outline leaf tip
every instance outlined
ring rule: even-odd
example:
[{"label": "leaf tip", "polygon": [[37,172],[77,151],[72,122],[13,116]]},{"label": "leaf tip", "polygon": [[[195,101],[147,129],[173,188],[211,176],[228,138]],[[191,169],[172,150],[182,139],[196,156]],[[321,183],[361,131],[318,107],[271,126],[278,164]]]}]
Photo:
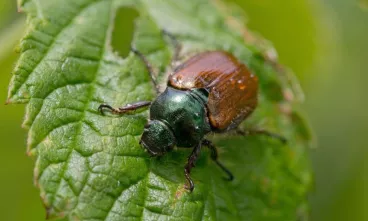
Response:
[{"label": "leaf tip", "polygon": [[60,219],[65,218],[65,213],[63,212],[57,212],[57,210],[53,209],[55,208],[47,204],[46,199],[44,196],[41,196],[41,199],[44,207],[46,211],[45,218],[45,220],[49,220]]},{"label": "leaf tip", "polygon": [[295,97],[293,92],[290,88],[286,88],[285,90],[284,88],[283,95],[284,99],[289,102],[291,102],[295,100]]},{"label": "leaf tip", "polygon": [[34,151],[30,150],[29,149],[26,153],[26,154],[28,157],[32,157],[35,156]]},{"label": "leaf tip", "polygon": [[23,13],[24,12],[23,8],[22,8],[25,2],[23,1],[25,0],[17,0],[17,12],[19,13]]},{"label": "leaf tip", "polygon": [[33,135],[29,134],[27,138],[27,150],[26,152],[27,156],[32,157],[36,155],[36,151],[37,149],[32,148],[32,140],[31,136]]},{"label": "leaf tip", "polygon": [[45,218],[45,220],[49,220],[48,219],[52,218],[52,208],[47,202],[46,198],[46,194],[43,192],[41,192],[40,196],[42,204],[46,211]]},{"label": "leaf tip", "polygon": [[11,95],[9,95],[4,104],[7,105],[15,103],[14,102],[14,100],[13,100]]},{"label": "leaf tip", "polygon": [[8,93],[5,104],[7,105],[9,104],[16,103],[14,99],[14,85],[13,81],[14,79],[14,75],[12,81],[10,84],[8,88]]},{"label": "leaf tip", "polygon": [[[45,214],[45,219],[48,220],[52,218],[53,218],[52,212],[52,208],[50,206],[46,206],[45,204],[46,216]],[[43,198],[42,200],[44,200]]]},{"label": "leaf tip", "polygon": [[45,219],[48,220],[51,218],[51,209],[50,208],[46,208],[46,212]]},{"label": "leaf tip", "polygon": [[17,12],[19,13],[23,13],[24,12],[21,6],[21,1],[18,1],[17,4]]}]

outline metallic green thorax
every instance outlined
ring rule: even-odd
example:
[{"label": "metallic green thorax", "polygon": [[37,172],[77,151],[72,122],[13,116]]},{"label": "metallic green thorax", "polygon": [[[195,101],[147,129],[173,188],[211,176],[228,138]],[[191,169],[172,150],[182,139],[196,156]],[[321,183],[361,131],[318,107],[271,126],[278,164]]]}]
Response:
[{"label": "metallic green thorax", "polygon": [[186,147],[192,147],[199,144],[205,134],[211,131],[211,128],[207,118],[206,107],[208,96],[208,92],[202,89],[184,90],[178,90],[168,86],[167,88],[152,104],[150,108],[150,121],[145,127],[141,140],[143,146],[154,155],[160,155],[173,148],[173,146]]}]

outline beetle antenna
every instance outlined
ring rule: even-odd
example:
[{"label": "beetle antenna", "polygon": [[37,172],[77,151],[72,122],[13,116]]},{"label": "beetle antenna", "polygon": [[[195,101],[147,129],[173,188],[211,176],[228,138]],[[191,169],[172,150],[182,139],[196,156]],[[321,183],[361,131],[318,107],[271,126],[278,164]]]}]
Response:
[{"label": "beetle antenna", "polygon": [[155,71],[154,71],[152,66],[146,57],[139,51],[135,48],[136,47],[131,46],[131,51],[140,58],[145,65],[149,73],[151,80],[154,85],[157,94],[159,94],[160,93],[159,86],[157,83],[156,79],[156,75]]},{"label": "beetle antenna", "polygon": [[163,28],[162,33],[163,35],[168,37],[169,38],[171,42],[174,47],[174,53],[170,63],[171,63],[171,66],[173,70],[175,65],[176,66],[177,61],[178,62],[180,54],[182,47],[182,46],[177,39],[173,34],[164,29]]}]

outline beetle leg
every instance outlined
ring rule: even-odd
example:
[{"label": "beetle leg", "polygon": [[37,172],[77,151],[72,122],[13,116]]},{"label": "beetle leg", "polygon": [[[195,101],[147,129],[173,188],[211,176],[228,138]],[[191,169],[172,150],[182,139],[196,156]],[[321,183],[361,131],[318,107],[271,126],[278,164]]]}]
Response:
[{"label": "beetle leg", "polygon": [[258,129],[249,129],[244,131],[239,129],[236,130],[237,134],[245,136],[254,135],[262,135],[270,137],[278,140],[284,144],[288,143],[287,142],[286,138],[281,135],[267,131],[268,130]]},{"label": "beetle leg", "polygon": [[135,54],[142,60],[146,67],[149,73],[151,80],[154,85],[155,89],[158,95],[160,93],[159,86],[157,82],[156,81],[156,77],[157,75],[154,70],[152,66],[146,57],[139,51],[132,46],[131,49],[131,51]]},{"label": "beetle leg", "polygon": [[185,177],[189,185],[190,186],[186,185],[185,184],[185,188],[189,190],[192,192],[194,188],[194,184],[190,176],[191,169],[194,167],[195,167],[195,163],[200,153],[201,148],[201,144],[198,144],[193,150],[192,152],[188,158],[187,163],[184,168],[184,171]]},{"label": "beetle leg", "polygon": [[210,149],[211,153],[211,159],[225,172],[228,176],[227,180],[232,181],[234,178],[233,174],[221,163],[218,160],[218,154],[217,149],[213,144],[211,141],[205,139],[202,141],[202,145],[204,145],[208,147]]},{"label": "beetle leg", "polygon": [[151,101],[141,101],[134,103],[125,105],[125,106],[118,108],[114,108],[109,105],[105,104],[101,104],[98,108],[98,110],[102,113],[100,114],[104,114],[103,110],[105,109],[103,108],[109,109],[112,113],[117,114],[123,114],[127,112],[132,111],[149,106],[150,104],[151,106]]},{"label": "beetle leg", "polygon": [[162,34],[168,37],[172,43],[174,47],[174,53],[170,63],[173,70],[175,66],[177,66],[176,62],[177,63],[178,62],[180,53],[182,48],[182,46],[178,41],[174,35],[169,32],[165,30],[162,30]]}]

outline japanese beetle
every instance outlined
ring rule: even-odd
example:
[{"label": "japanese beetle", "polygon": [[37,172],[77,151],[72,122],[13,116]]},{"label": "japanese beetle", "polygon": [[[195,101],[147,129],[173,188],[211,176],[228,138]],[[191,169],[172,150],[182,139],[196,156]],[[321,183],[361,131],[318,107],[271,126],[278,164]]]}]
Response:
[{"label": "japanese beetle", "polygon": [[[153,101],[142,101],[119,108],[114,108],[106,104],[101,104],[98,109],[102,112],[105,107],[118,115],[141,108],[150,106],[150,118],[141,137],[140,144],[153,156],[160,156],[171,150],[176,146],[193,149],[184,168],[184,173],[188,184],[186,188],[193,192],[194,184],[190,176],[191,169],[199,155],[202,145],[208,147],[211,151],[211,157],[222,170],[227,173],[229,181],[233,179],[233,174],[219,162],[216,147],[208,140],[203,137],[210,132],[226,132],[237,128],[242,121],[253,112],[257,105],[258,87],[258,78],[250,72],[248,68],[231,54],[224,51],[208,51],[197,54],[177,67],[169,77],[166,89]],[[281,136],[261,130],[239,131],[237,132],[244,135],[258,133],[278,138],[282,141],[286,141]],[[140,52],[133,49],[133,52],[143,60],[150,71],[151,78],[159,93],[158,86],[155,81],[151,66]]]}]

